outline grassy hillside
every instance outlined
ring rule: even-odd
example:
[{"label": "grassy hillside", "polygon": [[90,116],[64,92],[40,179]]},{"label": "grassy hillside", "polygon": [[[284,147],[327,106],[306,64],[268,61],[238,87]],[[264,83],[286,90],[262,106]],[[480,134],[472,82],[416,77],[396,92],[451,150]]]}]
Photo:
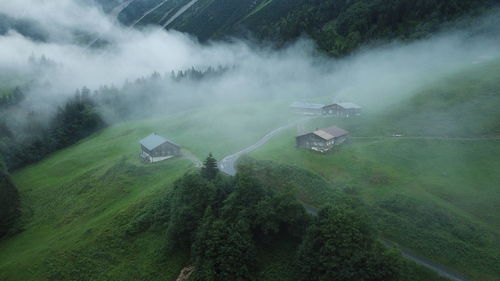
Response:
[{"label": "grassy hillside", "polygon": [[[252,143],[271,129],[289,121],[291,117],[276,109],[276,103],[234,105],[181,113],[156,119],[124,123],[99,132],[75,145],[54,154],[41,162],[13,173],[13,179],[21,194],[22,206],[22,216],[19,225],[24,231],[14,236],[0,240],[0,280],[174,280],[182,267],[188,263],[188,253],[182,252],[165,255],[165,233],[161,230],[138,232],[136,223],[144,213],[158,202],[158,198],[170,190],[173,181],[194,166],[188,159],[179,158],[152,165],[142,164],[138,158],[139,151],[138,140],[153,131],[171,138],[199,157],[204,157],[210,150],[219,156],[232,153]],[[284,280],[293,269],[290,257],[294,255],[295,241],[284,241],[272,247],[258,247],[258,257],[257,276],[262,280]],[[420,280],[440,280],[432,273],[410,263],[408,269],[426,278]],[[312,190],[319,191],[325,182],[313,174],[305,178]],[[299,176],[297,183],[304,183]],[[275,111],[275,115],[263,114]]]},{"label": "grassy hillside", "polygon": [[255,117],[255,113],[272,112],[273,103],[261,104],[233,105],[183,113],[151,120],[124,123],[99,132],[75,145],[56,153],[39,163],[15,172],[12,177],[20,192],[22,204],[22,215],[20,224],[24,231],[17,235],[0,241],[0,280],[122,280],[173,280],[187,261],[187,253],[180,253],[167,257],[163,257],[164,233],[144,233],[132,237],[127,234],[136,215],[160,196],[169,190],[173,181],[194,166],[189,160],[180,158],[152,165],[141,164],[138,156],[140,152],[138,140],[154,131],[172,139],[197,156],[204,157],[211,151],[220,156],[235,152],[251,143],[271,129],[282,124],[288,118],[282,113],[276,112],[276,116],[260,114],[260,119]]},{"label": "grassy hillside", "polygon": [[[496,135],[494,118],[498,118],[498,62],[479,65],[423,90],[406,103],[382,113],[369,113],[357,119],[341,120],[322,118],[311,120],[303,127],[312,128],[337,123],[353,132],[352,142],[338,153],[320,154],[294,148],[294,129],[288,130],[254,153],[251,157],[294,165],[276,174],[276,188],[294,188],[297,196],[309,205],[319,206],[336,199],[339,193],[353,195],[366,203],[383,237],[478,280],[496,280],[500,273],[497,266],[500,262],[499,177],[496,172],[500,169],[499,150],[500,140],[476,138]],[[163,231],[131,232],[137,217],[169,191],[174,180],[194,166],[189,160],[179,158],[152,165],[140,163],[138,140],[152,132],[163,135],[182,145],[185,151],[203,159],[210,151],[219,159],[252,144],[268,132],[301,117],[289,114],[287,101],[244,104],[222,104],[216,107],[188,111],[153,119],[123,123],[99,132],[73,146],[55,153],[43,161],[15,172],[12,177],[21,194],[22,216],[19,225],[25,230],[17,235],[0,240],[0,280],[173,280],[188,260],[188,253],[177,253],[165,256],[164,246],[165,237]],[[259,280],[283,280],[291,265],[284,257],[292,256],[293,241],[285,241],[271,249],[259,249]],[[453,105],[471,106],[453,133],[430,135],[420,129],[423,123],[435,133],[435,124],[448,121],[458,113]],[[409,265],[417,277],[407,280],[439,280],[434,274],[419,267]],[[421,113],[422,108],[439,110],[442,114],[428,122]],[[396,131],[406,134],[401,138],[384,137]],[[472,131],[468,124],[474,124],[482,130]],[[458,137],[449,139],[448,134]]]},{"label": "grassy hillside", "polygon": [[[338,188],[356,196],[368,205],[382,235],[406,248],[434,260],[468,276],[474,280],[497,280],[500,273],[498,266],[500,262],[500,189],[498,185],[500,177],[496,171],[500,171],[500,143],[498,127],[500,115],[500,92],[499,61],[472,67],[425,88],[406,102],[384,112],[368,113],[361,117],[347,120],[320,118],[307,122],[303,127],[311,129],[335,124],[352,131],[351,142],[336,152],[324,154],[295,148],[294,138],[296,130],[290,129],[257,151],[251,154],[254,158],[303,167],[319,175]],[[398,138],[390,137],[394,132],[405,135]],[[316,206],[326,203],[315,201]]]}]

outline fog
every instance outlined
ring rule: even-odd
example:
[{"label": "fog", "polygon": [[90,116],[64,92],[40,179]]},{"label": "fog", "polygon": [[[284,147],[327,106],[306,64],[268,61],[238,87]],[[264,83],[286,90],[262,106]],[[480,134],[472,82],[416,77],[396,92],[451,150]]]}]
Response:
[{"label": "fog", "polygon": [[[340,59],[326,57],[316,50],[314,43],[306,38],[301,39],[280,50],[246,41],[236,40],[201,44],[192,36],[174,31],[166,31],[158,27],[143,27],[135,29],[120,25],[110,18],[95,4],[74,0],[47,1],[27,0],[11,1],[0,1],[0,12],[14,19],[24,19],[32,22],[46,33],[48,39],[44,41],[34,40],[12,30],[0,36],[0,71],[4,73],[16,73],[28,81],[35,81],[29,89],[30,94],[24,105],[40,109],[50,109],[74,93],[76,89],[85,86],[93,90],[105,85],[113,85],[119,88],[126,82],[158,72],[163,75],[171,72],[193,68],[203,70],[212,67],[226,67],[230,69],[209,82],[189,81],[183,83],[163,82],[164,88],[157,91],[159,104],[168,95],[182,95],[184,99],[195,98],[200,94],[224,100],[269,99],[297,100],[328,103],[334,100],[353,101],[367,108],[380,109],[408,97],[417,90],[442,76],[480,61],[498,58],[500,51],[498,39],[492,36],[472,35],[471,30],[451,30],[414,43],[391,42],[371,48],[363,48],[350,56]],[[495,29],[495,14],[476,21],[481,30]],[[49,61],[49,65],[33,64],[33,57],[38,59],[43,56]]]}]

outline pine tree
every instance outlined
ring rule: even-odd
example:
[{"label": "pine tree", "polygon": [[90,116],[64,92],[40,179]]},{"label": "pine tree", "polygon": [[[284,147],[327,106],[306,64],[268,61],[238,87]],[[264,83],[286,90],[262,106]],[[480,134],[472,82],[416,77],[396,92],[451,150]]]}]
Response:
[{"label": "pine tree", "polygon": [[16,220],[20,214],[19,208],[20,208],[19,196],[18,192],[16,188],[11,181],[4,165],[0,158],[0,237],[6,235],[12,227]]},{"label": "pine tree", "polygon": [[217,161],[213,156],[211,152],[204,162],[204,165],[201,171],[202,176],[207,179],[210,180],[214,180],[217,176],[219,172]]}]

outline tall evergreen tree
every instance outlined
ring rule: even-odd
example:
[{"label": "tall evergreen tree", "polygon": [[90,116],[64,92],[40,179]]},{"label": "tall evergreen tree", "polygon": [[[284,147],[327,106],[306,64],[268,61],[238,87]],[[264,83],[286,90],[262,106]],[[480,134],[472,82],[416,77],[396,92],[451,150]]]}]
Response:
[{"label": "tall evergreen tree", "polygon": [[198,227],[204,215],[205,209],[214,203],[215,193],[215,189],[212,184],[198,174],[187,174],[176,182],[172,193],[171,204],[170,220],[167,232],[167,236],[170,246],[180,248],[189,248],[194,239]]},{"label": "tall evergreen tree", "polygon": [[18,192],[16,188],[10,180],[10,179],[3,164],[0,159],[0,237],[1,237],[7,234],[15,222],[20,213],[19,206],[19,196]]},{"label": "tall evergreen tree", "polygon": [[193,277],[194,281],[241,281],[252,280],[251,269],[255,262],[256,257],[255,246],[251,236],[248,223],[243,220],[232,222],[220,219],[215,219],[211,209],[207,209],[202,225],[197,234],[197,238],[193,246],[193,252],[196,256],[195,262],[196,270]]},{"label": "tall evergreen tree", "polygon": [[320,212],[315,222],[311,225],[299,250],[298,257],[298,267],[301,276],[300,280],[309,281],[337,280],[342,281],[383,281],[399,280],[400,266],[398,256],[387,250],[376,241],[372,235],[367,223],[359,213],[349,209],[337,207],[328,207]]},{"label": "tall evergreen tree", "polygon": [[204,162],[204,165],[201,171],[202,176],[207,179],[210,180],[214,180],[217,176],[219,172],[217,161],[213,156],[211,152]]}]

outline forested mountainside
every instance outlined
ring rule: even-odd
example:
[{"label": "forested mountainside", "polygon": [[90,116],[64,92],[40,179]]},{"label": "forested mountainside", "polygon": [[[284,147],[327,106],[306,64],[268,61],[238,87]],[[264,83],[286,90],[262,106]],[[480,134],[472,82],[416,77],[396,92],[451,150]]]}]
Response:
[{"label": "forested mountainside", "polygon": [[361,45],[382,40],[398,39],[409,40],[421,38],[429,34],[457,24],[467,25],[467,18],[470,22],[477,15],[497,5],[494,0],[475,0],[446,0],[442,1],[426,0],[413,1],[405,0],[353,0],[242,0],[238,1],[228,0],[182,0],[172,1],[150,0],[135,0],[123,11],[119,18],[126,24],[160,24],[170,29],[174,29],[196,35],[202,41],[225,38],[231,36],[250,38],[277,43],[279,47],[304,35],[313,39],[318,45],[320,49],[332,55],[340,55],[348,53]]},{"label": "forested mountainside", "polygon": [[[282,46],[302,36],[312,38],[323,52],[336,56],[347,54],[363,45],[395,39],[406,40],[414,40],[442,30],[456,26],[465,27],[475,20],[477,16],[499,6],[496,0],[445,0],[441,1],[427,0],[412,1],[406,0],[276,0],[157,0],[116,0],[110,1],[96,0],[103,10],[127,26],[158,25],[168,29],[174,29],[194,35],[201,41],[224,39],[233,37],[250,39]],[[19,20],[11,18],[0,11],[0,34],[13,30],[39,41],[46,41],[49,33],[41,27],[27,20]],[[90,40],[88,34],[79,34],[76,38],[81,41]],[[95,1],[87,0],[90,4]]]}]

